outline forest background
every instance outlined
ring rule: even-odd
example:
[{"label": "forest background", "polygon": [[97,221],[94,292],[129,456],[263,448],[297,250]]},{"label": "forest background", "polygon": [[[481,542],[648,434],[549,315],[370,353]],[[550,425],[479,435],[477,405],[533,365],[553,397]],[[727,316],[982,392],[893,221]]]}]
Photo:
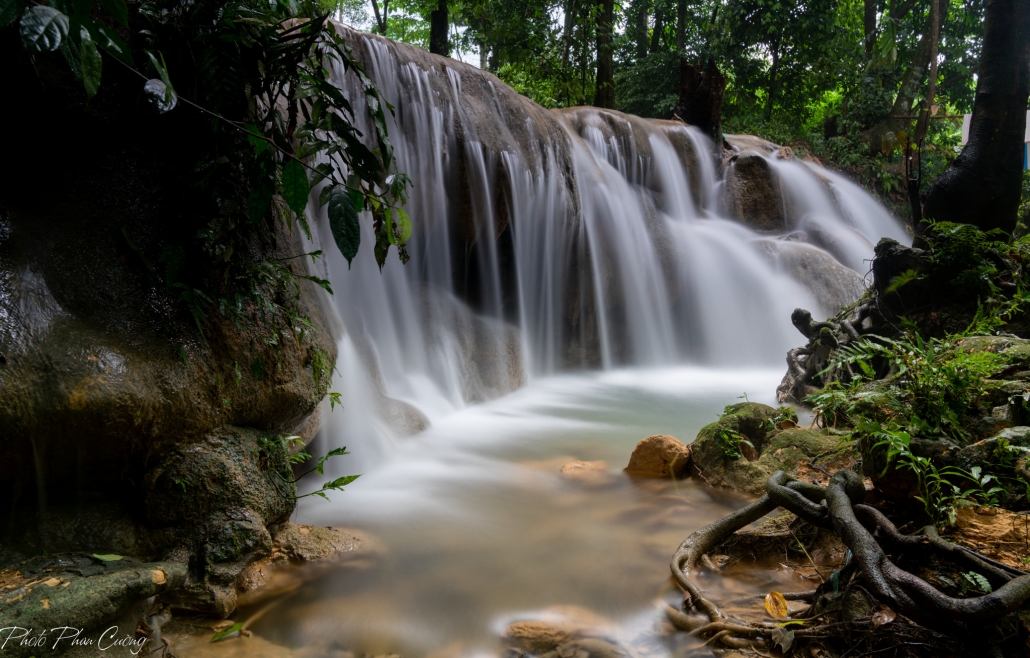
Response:
[{"label": "forest background", "polygon": [[[546,108],[598,105],[649,118],[672,119],[679,97],[680,59],[702,65],[711,57],[729,80],[723,103],[723,132],[752,134],[792,148],[796,154],[850,174],[906,221],[911,217],[902,163],[906,142],[926,101],[933,48],[932,3],[939,3],[940,26],[937,50],[936,90],[919,168],[920,187],[924,192],[960,151],[962,115],[972,111],[986,0],[624,0],[621,4],[612,0],[337,0],[336,9],[343,22],[477,64]],[[1030,176],[1025,174],[1019,218],[1024,225],[1030,213]],[[447,26],[447,43],[433,42],[433,21]]]}]

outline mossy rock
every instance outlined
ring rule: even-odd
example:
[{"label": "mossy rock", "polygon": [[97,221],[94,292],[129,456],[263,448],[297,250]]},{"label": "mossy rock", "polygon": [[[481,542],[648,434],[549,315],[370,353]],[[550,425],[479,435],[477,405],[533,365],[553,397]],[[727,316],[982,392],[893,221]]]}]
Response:
[{"label": "mossy rock", "polygon": [[[840,446],[840,439],[826,430],[816,431],[797,428],[777,429],[774,421],[781,416],[781,411],[762,404],[746,402],[726,407],[726,414],[717,421],[702,428],[692,446],[692,475],[714,485],[732,488],[742,492],[758,495],[764,493],[766,480],[775,472],[781,470],[796,475],[799,462],[808,461],[820,454],[832,451]],[[725,430],[732,430],[752,445],[738,444],[741,457],[735,458],[728,454]]]},{"label": "mossy rock", "polygon": [[[96,651],[99,636],[106,633],[104,642],[109,645],[121,640],[126,646],[116,645],[101,654],[115,656],[139,653],[137,646],[127,644],[135,639],[137,625],[153,606],[152,597],[171,591],[184,583],[187,575],[186,565],[173,562],[146,563],[127,557],[111,560],[102,560],[89,555],[75,554],[59,554],[26,560],[0,573],[0,628],[15,627],[14,636],[2,654],[16,658],[39,655],[64,655],[73,651],[72,639],[93,641],[92,648]],[[24,630],[25,636],[18,640]]]}]

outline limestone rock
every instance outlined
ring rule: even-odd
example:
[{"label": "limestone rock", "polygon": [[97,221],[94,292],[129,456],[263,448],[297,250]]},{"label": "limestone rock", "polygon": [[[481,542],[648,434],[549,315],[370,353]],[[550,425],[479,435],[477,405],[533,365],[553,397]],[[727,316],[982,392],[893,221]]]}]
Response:
[{"label": "limestone rock", "polygon": [[861,298],[866,289],[865,281],[858,273],[843,265],[825,252],[812,246],[801,243],[777,241],[775,260],[778,268],[788,274],[812,293],[825,317],[833,316],[841,307],[850,305]]},{"label": "limestone rock", "polygon": [[[385,553],[385,548],[380,541],[363,531],[286,523],[271,526],[272,547],[270,556],[249,564],[239,575],[235,582],[238,605],[252,605],[322,576],[326,570],[345,561],[348,568],[369,568],[379,563]],[[303,569],[295,568],[303,565]]]},{"label": "limestone rock", "polygon": [[730,166],[726,180],[726,206],[731,216],[758,231],[773,232],[784,231],[787,227],[787,213],[781,188],[777,176],[763,156],[755,154],[743,154],[736,157]]},{"label": "limestone rock", "polygon": [[581,641],[589,639],[601,639],[614,630],[612,622],[588,610],[574,606],[554,606],[541,612],[538,618],[534,619],[514,622],[507,627],[504,633],[504,638],[522,650],[535,654],[544,654],[557,650],[562,646],[574,641]]},{"label": "limestone rock", "polygon": [[[137,625],[151,608],[151,597],[168,592],[181,586],[186,581],[186,565],[173,562],[146,563],[128,558],[106,561],[84,554],[56,554],[32,558],[0,572],[0,628],[19,627],[32,630],[33,638],[41,631],[66,627],[82,630],[81,638],[95,638],[113,626],[118,640],[128,638],[135,640]],[[20,658],[41,654],[38,647],[23,645],[12,641],[4,651],[4,656]],[[59,648],[66,650],[71,646],[70,635]],[[55,633],[48,633],[50,649],[57,638]],[[110,655],[123,655],[113,651]]]},{"label": "limestone rock", "polygon": [[[797,473],[800,465],[819,455],[841,447],[839,438],[827,432],[802,429],[791,423],[774,423],[782,412],[765,405],[747,402],[729,406],[721,419],[702,428],[692,446],[692,475],[714,486],[723,486],[754,495],[764,494],[767,478],[780,469],[792,475]],[[735,449],[739,457],[731,456]]]},{"label": "limestone rock", "polygon": [[685,477],[689,471],[691,460],[691,448],[673,437],[666,435],[653,435],[640,441],[632,452],[629,463],[624,470],[628,475],[647,478],[656,478]]}]

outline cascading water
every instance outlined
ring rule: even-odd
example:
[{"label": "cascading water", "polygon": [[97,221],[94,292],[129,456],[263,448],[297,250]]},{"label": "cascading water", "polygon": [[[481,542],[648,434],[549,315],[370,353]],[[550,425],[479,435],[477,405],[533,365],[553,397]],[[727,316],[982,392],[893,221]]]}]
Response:
[{"label": "cascading water", "polygon": [[[653,366],[674,363],[718,365],[778,364],[797,338],[788,318],[799,305],[826,314],[800,274],[788,270],[777,256],[783,250],[820,248],[845,266],[863,274],[874,243],[882,236],[906,239],[897,222],[850,181],[810,164],[769,159],[792,219],[779,235],[761,234],[727,217],[720,200],[725,186],[716,173],[707,140],[691,128],[589,108],[546,112],[479,69],[376,38],[349,34],[370,75],[397,110],[387,118],[398,167],[415,181],[407,208],[415,224],[407,266],[391,258],[380,273],[367,246],[374,241],[365,220],[362,249],[349,270],[337,253],[325,260],[348,341],[383,394],[413,404],[431,417],[514,389],[524,378],[584,367]],[[356,81],[341,74],[338,82],[357,99]],[[317,218],[324,244],[332,244],[324,216]]]},{"label": "cascading water", "polygon": [[[351,454],[334,469],[366,474],[331,504],[303,504],[299,520],[330,525],[359,524],[379,535],[391,551],[384,567],[358,576],[342,571],[307,587],[281,612],[254,626],[255,632],[292,646],[328,641],[358,651],[423,655],[446,648],[448,656],[488,654],[505,621],[557,603],[584,606],[610,617],[629,637],[652,622],[651,600],[667,576],[667,560],[684,534],[739,503],[689,482],[643,487],[609,471],[596,486],[576,488],[557,473],[562,463],[578,458],[624,462],[637,439],[664,432],[688,440],[741,392],[769,403],[787,350],[801,340],[788,319],[798,305],[826,315],[858,294],[873,246],[882,235],[907,240],[899,224],[848,180],[812,164],[776,159],[755,140],[728,138],[743,147],[738,160],[717,168],[705,137],[685,126],[590,108],[546,111],[478,69],[379,38],[348,31],[348,37],[370,76],[396,109],[387,119],[398,167],[415,182],[406,207],[415,224],[406,266],[391,257],[381,272],[374,262],[369,218],[362,222],[362,248],[350,269],[333,245],[324,211],[311,210],[326,257],[320,265],[336,291],[332,301],[342,322],[335,389],[345,402],[323,422],[320,449],[348,444]],[[777,230],[760,232],[731,216],[741,194],[743,161],[760,157],[776,195]],[[781,590],[801,587],[788,575],[772,575]],[[355,81],[340,74],[338,83],[356,99]],[[721,584],[742,592],[760,585]]]}]

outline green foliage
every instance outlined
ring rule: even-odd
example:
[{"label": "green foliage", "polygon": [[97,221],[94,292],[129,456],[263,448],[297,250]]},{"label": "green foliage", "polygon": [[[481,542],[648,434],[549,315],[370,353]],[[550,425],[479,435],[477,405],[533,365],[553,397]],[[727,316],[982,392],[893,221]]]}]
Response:
[{"label": "green foliage", "polygon": [[[963,440],[968,434],[964,421],[983,380],[1003,364],[1004,358],[991,352],[965,352],[956,348],[956,342],[960,337],[924,340],[917,332],[895,340],[881,337],[860,339],[836,351],[827,369],[832,371],[856,365],[862,374],[854,376],[849,391],[837,387],[823,391],[809,398],[821,417],[847,421],[858,415],[880,422],[905,424],[925,436],[946,436]],[[886,373],[874,389],[858,390],[862,382],[877,378],[878,373]]]},{"label": "green foliage", "polygon": [[679,57],[676,53],[668,51],[659,51],[650,56],[625,64],[618,69],[615,75],[615,84],[616,104],[619,110],[644,117],[664,119],[673,119],[673,112],[679,100]]},{"label": "green foliage", "polygon": [[239,632],[244,629],[244,622],[237,622],[218,632],[211,638],[210,642],[216,642]]},{"label": "green foliage", "polygon": [[[294,493],[296,483],[312,473],[323,475],[326,462],[331,458],[349,454],[345,447],[332,449],[317,459],[315,466],[295,476],[291,469],[312,459],[312,455],[302,450],[303,440],[297,436],[281,436],[279,437],[264,437],[259,440],[259,446],[264,456],[263,460],[271,467],[267,469],[274,486],[281,496],[295,500],[310,496],[317,496],[327,500],[329,491],[343,491],[345,486],[358,479],[361,475],[349,475],[324,482],[319,489],[299,496]],[[287,485],[287,490],[283,490],[280,485]]]},{"label": "green foliage", "polygon": [[1005,493],[1003,487],[989,485],[996,480],[993,475],[983,474],[980,466],[974,466],[969,470],[949,466],[939,470],[929,458],[914,454],[911,449],[911,437],[907,432],[887,429],[868,423],[861,429],[877,442],[873,447],[884,447],[887,451],[888,467],[894,465],[915,474],[920,492],[916,499],[923,503],[927,515],[937,525],[943,525],[945,521],[952,526],[955,522],[957,508],[964,506],[983,505],[997,506],[999,494]]},{"label": "green foliage", "polygon": [[753,444],[736,430],[730,427],[720,426],[715,432],[714,436],[717,442],[726,458],[733,460],[737,460],[743,458],[743,454],[740,445],[745,444],[753,448]]}]

